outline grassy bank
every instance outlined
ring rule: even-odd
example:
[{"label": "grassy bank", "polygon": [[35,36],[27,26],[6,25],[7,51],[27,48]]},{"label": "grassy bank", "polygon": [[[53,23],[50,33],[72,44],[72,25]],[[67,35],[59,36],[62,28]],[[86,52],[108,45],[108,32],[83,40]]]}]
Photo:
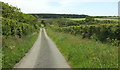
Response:
[{"label": "grassy bank", "polygon": [[3,39],[3,46],[2,44],[3,48],[3,55],[2,62],[3,60],[2,64],[2,68],[13,68],[15,64],[19,62],[22,58],[24,55],[25,57],[25,55],[33,45],[36,40],[38,36],[38,34],[32,34],[34,35],[25,36],[21,38],[12,38],[12,37],[7,39]]},{"label": "grassy bank", "polygon": [[63,55],[67,61],[69,65],[73,68],[117,68],[118,66],[118,47],[109,45],[110,44],[102,44],[102,43],[87,39],[81,39],[77,36],[74,36],[72,35],[59,32],[57,32],[49,28],[45,30],[47,30],[47,33],[52,39],[56,44]]}]

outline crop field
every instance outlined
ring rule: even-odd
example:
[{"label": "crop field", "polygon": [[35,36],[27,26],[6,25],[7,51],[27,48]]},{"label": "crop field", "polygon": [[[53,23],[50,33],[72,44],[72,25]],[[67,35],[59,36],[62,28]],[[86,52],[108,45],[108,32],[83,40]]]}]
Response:
[{"label": "crop field", "polygon": [[95,20],[109,20],[114,21],[118,21],[118,19],[110,18],[95,18]]},{"label": "crop field", "polygon": [[[118,21],[118,18],[95,18],[95,20],[107,20],[114,21]],[[77,21],[84,20],[86,19],[84,18],[68,18],[71,20]]]},{"label": "crop field", "polygon": [[68,18],[71,20],[77,21],[84,20],[86,19],[84,18]]}]

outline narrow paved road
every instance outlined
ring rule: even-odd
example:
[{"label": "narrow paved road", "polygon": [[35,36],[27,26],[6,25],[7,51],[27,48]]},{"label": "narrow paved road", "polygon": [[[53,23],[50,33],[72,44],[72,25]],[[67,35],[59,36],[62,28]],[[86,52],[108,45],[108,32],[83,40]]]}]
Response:
[{"label": "narrow paved road", "polygon": [[38,39],[35,43],[31,49],[21,61],[15,65],[15,68],[70,68],[66,61],[56,46],[50,38],[48,37],[44,28],[43,27],[40,31],[40,33]]}]

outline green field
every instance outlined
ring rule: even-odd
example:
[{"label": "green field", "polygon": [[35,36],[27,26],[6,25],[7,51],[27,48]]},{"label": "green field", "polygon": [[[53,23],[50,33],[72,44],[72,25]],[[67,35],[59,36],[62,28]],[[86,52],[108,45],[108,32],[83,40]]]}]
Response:
[{"label": "green field", "polygon": [[70,20],[78,21],[83,20],[85,20],[85,18],[67,18]]},{"label": "green field", "polygon": [[48,27],[47,32],[48,34],[56,44],[58,47],[60,51],[64,56],[69,64],[72,68],[117,68],[118,66],[118,47],[114,46],[112,46],[109,44],[103,44],[103,43],[92,40],[86,39],[82,39],[78,36],[74,36],[70,34],[66,33],[56,32],[56,31],[49,28]]},{"label": "green field", "polygon": [[[109,20],[114,21],[118,21],[118,19],[116,18],[95,18],[95,20]],[[85,20],[85,18],[69,18],[69,20],[80,21],[81,20]]]},{"label": "green field", "polygon": [[118,19],[108,18],[95,18],[95,20],[109,20],[114,21],[118,21]]}]

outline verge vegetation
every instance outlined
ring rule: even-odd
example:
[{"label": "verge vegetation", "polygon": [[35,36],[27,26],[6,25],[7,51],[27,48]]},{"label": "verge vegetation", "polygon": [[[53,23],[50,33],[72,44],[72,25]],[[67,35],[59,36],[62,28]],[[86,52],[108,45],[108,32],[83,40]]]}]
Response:
[{"label": "verge vegetation", "polygon": [[1,8],[2,13],[2,17],[0,17],[2,20],[2,66],[3,70],[5,68],[13,68],[15,64],[19,62],[21,58],[25,55],[32,46],[37,38],[41,23],[42,22],[39,22],[37,18],[33,16],[28,14],[22,13],[20,9],[3,2],[0,2],[2,5],[2,10]]},{"label": "verge vegetation", "polygon": [[111,44],[104,44],[100,42],[93,40],[86,39],[82,39],[78,36],[76,36],[66,33],[54,31],[56,30],[49,28],[47,29],[46,29],[48,34],[56,44],[58,47],[60,51],[63,55],[67,61],[69,65],[73,68],[118,68],[118,47],[110,45]]},{"label": "verge vegetation", "polygon": [[60,19],[46,20],[45,22],[47,27],[46,28],[48,34],[56,44],[61,52],[64,56],[69,64],[72,68],[118,68],[118,49],[120,45],[120,26],[117,21],[105,20],[100,20],[98,21],[93,18],[95,17],[87,16],[85,19],[85,20],[76,21],[62,18]]}]

